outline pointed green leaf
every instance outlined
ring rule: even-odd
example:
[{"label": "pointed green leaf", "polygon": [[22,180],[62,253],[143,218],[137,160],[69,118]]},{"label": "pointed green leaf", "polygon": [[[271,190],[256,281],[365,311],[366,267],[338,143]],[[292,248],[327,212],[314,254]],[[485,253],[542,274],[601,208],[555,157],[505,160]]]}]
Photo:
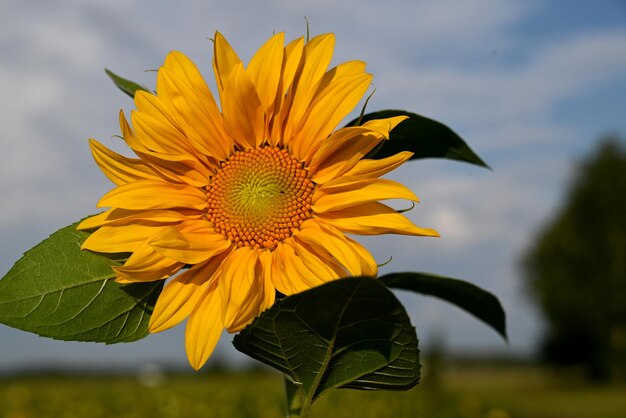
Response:
[{"label": "pointed green leaf", "polygon": [[382,283],[374,279],[357,277],[337,280],[298,294],[278,300],[271,308],[264,312],[234,338],[233,343],[238,350],[284,373],[297,386],[306,406],[325,392],[333,388],[345,387],[363,389],[405,390],[418,384],[420,367],[416,333],[402,305]]},{"label": "pointed green leaf", "polygon": [[458,279],[449,278],[427,273],[406,272],[389,274],[378,278],[389,287],[408,290],[427,295],[434,296],[449,302],[465,310],[496,330],[506,341],[507,337],[505,313],[497,297],[475,285]]},{"label": "pointed green leaf", "polygon": [[[410,159],[435,158],[444,158],[462,161],[489,168],[489,167],[455,132],[445,125],[434,120],[404,110],[383,110],[363,115],[360,119],[360,124],[375,119],[380,119],[403,115],[410,116],[392,130],[389,140],[382,142],[380,147],[374,150],[368,158],[382,159],[402,151],[409,151],[415,153]],[[347,126],[353,126],[359,123],[359,118],[350,121]]]},{"label": "pointed green leaf", "polygon": [[89,233],[76,230],[76,223],[58,231],[24,254],[0,282],[0,323],[44,336],[62,340],[89,341],[109,343],[128,342],[146,337],[150,314],[163,285],[163,281],[122,285],[114,282],[115,275],[110,266],[120,265],[120,261],[105,256],[79,249]]},{"label": "pointed green leaf", "polygon": [[150,92],[150,90],[146,87],[132,81],[125,79],[121,77],[109,70],[105,69],[106,74],[110,77],[117,87],[132,98],[134,97],[136,91],[139,90]]}]

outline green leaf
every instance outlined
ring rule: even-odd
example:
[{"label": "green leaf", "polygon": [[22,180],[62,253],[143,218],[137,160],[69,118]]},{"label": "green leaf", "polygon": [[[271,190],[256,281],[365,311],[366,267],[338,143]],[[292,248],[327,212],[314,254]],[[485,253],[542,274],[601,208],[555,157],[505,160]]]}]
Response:
[{"label": "green leaf", "polygon": [[[381,159],[398,153],[402,151],[409,151],[415,153],[410,159],[437,158],[444,158],[462,161],[488,168],[490,168],[455,132],[445,125],[434,120],[403,110],[382,110],[363,115],[360,119],[360,125],[370,120],[405,115],[410,117],[391,130],[390,139],[381,143],[381,146],[374,150],[367,158]],[[348,123],[347,126],[353,126],[359,123],[359,117]]]},{"label": "green leaf", "polygon": [[55,339],[114,343],[134,341],[146,337],[150,314],[163,285],[163,281],[122,285],[113,281],[115,275],[110,266],[120,265],[120,261],[105,256],[79,249],[89,233],[76,230],[76,223],[58,231],[24,254],[0,282],[0,323]]},{"label": "green leaf", "polygon": [[337,280],[295,295],[278,300],[271,308],[264,312],[234,338],[233,343],[238,350],[284,373],[297,388],[305,408],[323,393],[333,388],[345,387],[363,389],[406,390],[418,384],[420,367],[417,337],[403,306],[382,283],[374,279],[357,277]]},{"label": "green leaf", "polygon": [[503,338],[507,341],[505,313],[497,297],[475,285],[462,280],[439,276],[428,273],[405,272],[389,274],[378,278],[389,287],[408,290],[423,294],[437,297],[453,304],[465,310],[496,330]]},{"label": "green leaf", "polygon": [[125,79],[121,77],[109,70],[105,69],[106,74],[110,77],[117,87],[132,98],[134,97],[136,91],[139,90],[150,92],[150,90],[146,87],[132,81]]}]

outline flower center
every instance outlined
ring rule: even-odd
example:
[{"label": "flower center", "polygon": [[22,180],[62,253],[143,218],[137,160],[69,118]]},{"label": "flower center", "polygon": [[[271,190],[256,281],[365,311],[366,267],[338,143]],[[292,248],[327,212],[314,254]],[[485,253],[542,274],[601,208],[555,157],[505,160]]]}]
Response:
[{"label": "flower center", "polygon": [[215,226],[215,231],[226,236],[239,247],[250,246],[261,248],[274,249],[278,243],[290,236],[302,223],[311,216],[311,204],[314,184],[308,177],[308,173],[304,166],[285,151],[278,148],[267,147],[236,152],[228,161],[223,162],[220,168],[211,180],[211,184],[207,188],[208,208],[207,217]]}]

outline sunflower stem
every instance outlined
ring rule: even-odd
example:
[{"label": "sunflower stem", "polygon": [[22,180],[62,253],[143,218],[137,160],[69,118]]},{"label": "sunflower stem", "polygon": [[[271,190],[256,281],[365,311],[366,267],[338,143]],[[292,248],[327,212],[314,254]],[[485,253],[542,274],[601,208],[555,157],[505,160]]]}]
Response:
[{"label": "sunflower stem", "polygon": [[290,380],[285,376],[284,379],[286,396],[287,406],[287,418],[304,418],[308,417],[309,405],[305,405],[303,401],[303,395],[299,387]]}]

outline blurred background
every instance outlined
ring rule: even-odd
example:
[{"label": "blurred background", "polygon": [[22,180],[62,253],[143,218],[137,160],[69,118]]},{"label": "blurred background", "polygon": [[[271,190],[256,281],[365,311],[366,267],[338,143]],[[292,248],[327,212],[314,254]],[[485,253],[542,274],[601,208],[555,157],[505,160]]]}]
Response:
[{"label": "blurred background", "polygon": [[[466,279],[497,294],[507,312],[509,344],[504,344],[492,330],[445,302],[399,293],[416,327],[426,362],[423,384],[404,394],[368,394],[342,391],[321,400],[316,416],[336,416],[521,417],[626,417],[626,365],[626,1],[502,0],[295,1],[291,0],[230,1],[64,0],[0,0],[0,255],[0,275],[5,275],[21,254],[58,229],[96,211],[95,204],[112,186],[93,163],[86,140],[92,136],[113,147],[119,108],[129,112],[134,104],[105,77],[104,68],[149,86],[154,86],[154,73],[170,50],[181,50],[196,62],[212,88],[211,38],[216,30],[222,32],[245,61],[275,31],[285,31],[289,40],[306,34],[305,16],[313,34],[334,32],[337,38],[334,64],[355,58],[367,61],[376,91],[367,110],[404,109],[438,120],[452,127],[494,171],[447,160],[411,161],[390,176],[411,187],[423,202],[407,215],[418,225],[437,229],[443,238],[383,237],[360,239],[381,263],[394,256],[381,272],[422,271]],[[255,369],[254,363],[233,349],[226,334],[202,374],[190,374],[184,350],[184,326],[133,343],[110,346],[52,341],[0,325],[0,417],[71,416],[281,416],[281,379]],[[268,394],[258,394],[258,385],[268,387]]]}]

